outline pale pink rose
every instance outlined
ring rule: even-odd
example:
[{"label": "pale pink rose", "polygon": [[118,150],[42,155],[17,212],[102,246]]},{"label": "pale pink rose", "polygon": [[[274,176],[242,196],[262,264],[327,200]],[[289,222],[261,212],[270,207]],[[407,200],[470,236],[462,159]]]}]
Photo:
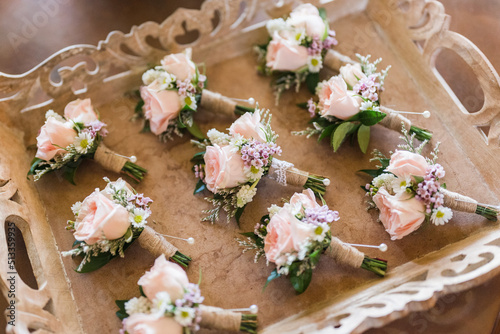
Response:
[{"label": "pale pink rose", "polygon": [[204,157],[205,165],[205,180],[208,190],[215,193],[220,189],[232,188],[248,181],[244,172],[244,163],[237,148],[230,145],[222,147],[215,145],[207,147]]},{"label": "pale pink rose", "polygon": [[429,166],[425,158],[419,154],[414,153],[407,151],[401,150],[397,150],[391,157],[390,163],[386,170],[394,174],[398,177],[403,178],[407,178],[413,176],[417,176],[424,177],[427,169]]},{"label": "pale pink rose", "polygon": [[169,317],[159,314],[150,314],[136,313],[131,315],[123,321],[124,330],[129,334],[183,334],[183,328],[173,317]]},{"label": "pale pink rose", "polygon": [[335,76],[324,82],[318,92],[319,100],[318,107],[322,116],[334,116],[340,119],[345,120],[349,119],[360,111],[360,108],[362,99],[353,92],[354,91],[347,90],[347,85],[341,76]]},{"label": "pale pink rose", "polygon": [[265,133],[263,129],[264,127],[260,121],[261,119],[260,113],[258,112],[251,113],[247,112],[240,117],[231,125],[229,129],[229,133],[234,137],[237,133],[247,139],[254,139],[262,143],[266,143],[266,137]]},{"label": "pale pink rose", "polygon": [[363,72],[360,64],[358,63],[357,63],[353,65],[351,64],[347,64],[341,67],[339,71],[346,83],[353,87],[357,84],[359,80],[360,80],[367,77],[366,76]]},{"label": "pale pink rose", "polygon": [[97,191],[86,197],[83,202],[75,223],[76,227],[74,234],[75,239],[79,241],[84,241],[88,244],[91,245],[103,238],[110,240],[118,239],[125,234],[130,225],[128,211],[122,206],[111,200],[103,194]]},{"label": "pale pink rose", "polygon": [[305,209],[310,208],[316,208],[321,206],[316,202],[316,199],[314,193],[310,188],[303,190],[303,192],[301,193],[294,193],[289,202],[291,205],[304,207]]},{"label": "pale pink rose", "polygon": [[290,17],[287,19],[287,23],[296,28],[305,30],[307,35],[311,37],[317,37],[321,39],[325,36],[326,27],[324,22],[319,13],[318,9],[314,6],[310,4],[302,4],[296,8],[290,13]]},{"label": "pale pink rose", "polygon": [[67,104],[64,111],[64,116],[66,119],[85,124],[91,123],[92,122],[98,120],[98,115],[94,110],[91,104],[91,100],[89,98],[82,100],[78,99]]},{"label": "pale pink rose", "polygon": [[174,75],[178,80],[183,81],[187,79],[191,80],[196,73],[196,66],[186,54],[182,53],[172,54],[166,56],[161,60],[161,64],[165,70],[167,72]]},{"label": "pale pink rose", "polygon": [[276,32],[273,37],[272,41],[268,45],[266,57],[266,66],[270,68],[274,71],[296,71],[307,65],[308,57],[307,47],[301,46],[294,42],[286,39],[282,37]]},{"label": "pale pink rose", "polygon": [[380,211],[379,217],[386,230],[390,235],[392,240],[400,239],[419,228],[425,218],[425,211],[426,209],[423,203],[406,192],[401,193],[394,196],[389,194],[385,188],[386,187],[381,187],[373,198],[373,200]]},{"label": "pale pink rose", "polygon": [[147,298],[153,300],[159,292],[167,292],[173,302],[178,299],[182,298],[184,294],[184,289],[188,286],[189,282],[188,278],[184,270],[178,265],[168,261],[163,253],[162,255],[156,259],[154,264],[149,271],[148,271],[140,278],[138,282]]},{"label": "pale pink rose", "polygon": [[142,86],[140,89],[141,96],[144,101],[144,106],[143,108],[146,120],[149,120],[151,132],[157,135],[159,135],[167,130],[168,124],[170,120],[178,116],[182,107],[179,96],[175,90],[160,90],[157,83],[154,82],[148,86]]},{"label": "pale pink rose", "polygon": [[264,250],[268,261],[274,263],[278,260],[281,255],[291,252],[294,250],[290,220],[294,218],[286,208],[282,208],[277,213],[273,215],[267,227],[267,234],[264,241]]},{"label": "pale pink rose", "polygon": [[55,157],[55,156],[66,152],[64,148],[72,144],[78,133],[73,128],[73,124],[70,122],[62,122],[53,117],[49,117],[44,125],[41,127],[39,135],[37,137],[37,147],[38,149],[35,156],[40,159],[48,161]]}]

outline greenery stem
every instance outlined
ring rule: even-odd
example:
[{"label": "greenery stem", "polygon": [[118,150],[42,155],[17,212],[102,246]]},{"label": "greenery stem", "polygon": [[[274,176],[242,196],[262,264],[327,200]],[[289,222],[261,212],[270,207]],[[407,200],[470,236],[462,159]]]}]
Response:
[{"label": "greenery stem", "polygon": [[187,268],[192,259],[188,256],[183,254],[178,251],[176,251],[176,252],[172,258],[171,259],[178,263],[180,265],[185,268]]},{"label": "greenery stem", "polygon": [[387,269],[387,261],[385,260],[375,258],[371,258],[367,256],[366,255],[361,266],[361,268],[365,269],[374,273],[379,276],[385,276]]},{"label": "greenery stem", "polygon": [[428,142],[432,137],[432,133],[429,131],[412,125],[409,132],[411,136],[411,134],[415,134],[415,138],[421,141],[427,140]]}]

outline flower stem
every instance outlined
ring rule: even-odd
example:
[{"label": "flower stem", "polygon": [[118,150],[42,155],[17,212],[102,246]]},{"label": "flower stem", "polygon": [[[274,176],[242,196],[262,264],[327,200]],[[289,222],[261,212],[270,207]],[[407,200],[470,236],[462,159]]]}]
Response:
[{"label": "flower stem", "polygon": [[500,213],[498,210],[491,207],[486,206],[478,204],[475,213],[484,217],[491,221],[496,221],[499,219],[497,218]]},{"label": "flower stem", "polygon": [[362,264],[361,267],[362,268],[372,272],[379,276],[384,277],[386,273],[387,269],[387,261],[385,260],[380,259],[376,258],[371,258],[367,256],[365,256]]},{"label": "flower stem", "polygon": [[432,133],[429,131],[412,125],[409,132],[411,134],[415,134],[415,138],[419,140],[419,141],[430,140],[432,137]]},{"label": "flower stem", "polygon": [[257,332],[257,314],[242,314],[240,329],[240,331],[247,333],[254,334],[258,333]]},{"label": "flower stem", "polygon": [[147,172],[148,171],[144,168],[138,165],[129,161],[127,161],[122,169],[122,172],[132,178],[135,182],[139,183],[144,177]]},{"label": "flower stem", "polygon": [[172,258],[171,259],[178,263],[180,265],[185,268],[187,268],[189,264],[192,259],[188,256],[183,254],[178,251],[176,251],[176,252]]},{"label": "flower stem", "polygon": [[234,112],[235,114],[240,116],[248,112],[253,113],[255,110],[255,108],[251,107],[247,107],[239,105],[236,105]]},{"label": "flower stem", "polygon": [[327,179],[326,177],[310,174],[307,181],[306,182],[303,187],[306,189],[310,189],[314,192],[316,196],[321,198],[325,193],[326,191],[326,186],[323,181]]}]

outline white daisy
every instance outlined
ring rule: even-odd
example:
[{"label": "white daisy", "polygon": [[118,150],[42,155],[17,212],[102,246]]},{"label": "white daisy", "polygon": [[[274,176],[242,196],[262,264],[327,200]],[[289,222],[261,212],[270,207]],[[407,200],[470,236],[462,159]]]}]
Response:
[{"label": "white daisy", "polygon": [[435,225],[443,225],[449,221],[453,216],[453,212],[450,208],[441,206],[442,207],[435,208],[433,209],[431,217],[431,222]]},{"label": "white daisy", "polygon": [[321,56],[309,56],[308,58],[307,65],[308,63],[308,68],[311,73],[315,73],[319,72],[322,67],[322,60]]},{"label": "white daisy", "polygon": [[189,93],[184,97],[181,97],[181,104],[190,108],[193,110],[196,110],[197,106],[196,99],[194,95]]},{"label": "white daisy", "polygon": [[174,318],[182,327],[186,327],[192,324],[193,320],[196,316],[195,311],[193,308],[183,307],[177,307],[174,313]]},{"label": "white daisy", "polygon": [[91,148],[93,143],[93,139],[90,133],[85,132],[81,132],[75,139],[74,142],[74,146],[76,151],[81,154],[86,154],[90,148]]},{"label": "white daisy", "polygon": [[163,314],[167,311],[171,310],[172,308],[172,302],[169,294],[165,291],[160,291],[162,292],[158,292],[152,302],[152,313],[156,313]]},{"label": "white daisy", "polygon": [[411,178],[409,177],[405,177],[407,178],[396,178],[392,181],[391,185],[394,192],[397,194],[401,193],[406,192],[406,189],[411,186]]},{"label": "white daisy", "polygon": [[306,33],[305,29],[301,28],[303,29],[296,29],[292,32],[293,36],[293,41],[300,45],[304,40],[306,37]]},{"label": "white daisy", "polygon": [[370,110],[373,106],[373,102],[369,101],[363,101],[361,104],[361,109],[364,110]]},{"label": "white daisy", "polygon": [[174,86],[175,81],[176,83],[176,79],[175,75],[169,73],[164,71],[161,71],[159,76],[156,79],[159,84],[159,89],[162,90],[172,89]]},{"label": "white daisy", "polygon": [[330,229],[329,225],[325,223],[321,224],[320,224],[313,230],[312,239],[312,240],[320,242],[322,242],[326,236],[327,233]]},{"label": "white daisy", "polygon": [[75,203],[71,206],[71,209],[74,215],[77,216],[78,216],[79,213],[81,208],[82,202],[79,201]]},{"label": "white daisy", "polygon": [[245,166],[244,169],[245,176],[249,181],[254,182],[261,179],[263,175],[264,171],[264,169],[262,168],[258,168],[254,166],[248,167]]},{"label": "white daisy", "polygon": [[146,219],[149,217],[150,213],[146,210],[139,208],[134,208],[129,214],[129,219],[132,224],[135,228],[144,228],[147,223]]}]

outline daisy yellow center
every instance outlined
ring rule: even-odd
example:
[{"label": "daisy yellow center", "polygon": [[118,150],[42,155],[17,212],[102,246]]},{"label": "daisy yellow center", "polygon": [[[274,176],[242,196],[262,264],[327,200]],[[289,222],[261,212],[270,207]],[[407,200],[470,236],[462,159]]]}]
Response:
[{"label": "daisy yellow center", "polygon": [[407,183],[405,179],[404,182],[403,180],[400,184],[400,187],[406,187],[407,185]]},{"label": "daisy yellow center", "polygon": [[257,167],[253,166],[251,168],[251,172],[255,174],[259,172],[257,171],[259,171]]},{"label": "daisy yellow center", "polygon": [[140,223],[143,219],[144,218],[140,215],[138,215],[134,217],[134,221],[137,223]]},{"label": "daisy yellow center", "polygon": [[82,148],[86,148],[88,145],[89,144],[87,139],[85,138],[81,140],[80,145]]},{"label": "daisy yellow center", "polygon": [[444,217],[444,213],[440,211],[439,210],[436,214],[436,218],[443,218]]},{"label": "daisy yellow center", "polygon": [[311,60],[311,64],[312,66],[316,66],[320,63],[319,62],[318,60],[314,58],[314,59]]},{"label": "daisy yellow center", "polygon": [[315,234],[317,235],[321,235],[323,231],[323,228],[320,226],[318,226],[315,230]]},{"label": "daisy yellow center", "polygon": [[181,316],[184,318],[188,318],[189,316],[189,312],[185,311],[182,311]]},{"label": "daisy yellow center", "polygon": [[301,34],[299,33],[297,33],[295,39],[296,37],[296,39],[298,42],[301,38]]},{"label": "daisy yellow center", "polygon": [[186,97],[184,100],[186,105],[191,105],[192,102],[190,97]]}]

